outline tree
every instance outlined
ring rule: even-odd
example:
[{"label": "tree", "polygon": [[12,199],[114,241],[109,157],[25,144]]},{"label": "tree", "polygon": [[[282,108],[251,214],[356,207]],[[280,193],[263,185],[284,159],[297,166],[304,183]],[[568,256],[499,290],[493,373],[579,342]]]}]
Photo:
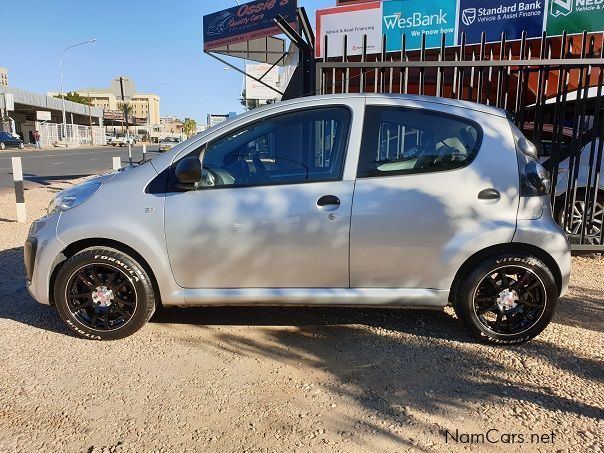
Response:
[{"label": "tree", "polygon": [[133,107],[130,103],[126,102],[119,102],[118,105],[119,110],[123,112],[126,111],[129,117],[129,119],[133,116],[134,112],[134,108]]},{"label": "tree", "polygon": [[187,137],[190,137],[196,133],[197,129],[196,121],[190,118],[185,118],[184,122],[183,123],[183,130]]},{"label": "tree", "polygon": [[[70,101],[86,105],[91,105],[91,100],[89,97],[83,96],[76,92],[68,92],[64,94],[64,98],[66,101]],[[56,98],[61,98],[61,94],[53,96]]]}]

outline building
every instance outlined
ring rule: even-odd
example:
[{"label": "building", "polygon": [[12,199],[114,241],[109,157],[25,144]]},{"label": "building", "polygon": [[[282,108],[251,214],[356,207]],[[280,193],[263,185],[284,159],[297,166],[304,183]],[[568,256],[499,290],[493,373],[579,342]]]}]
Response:
[{"label": "building", "polygon": [[6,68],[0,67],[0,86],[8,86],[8,71]]},{"label": "building", "polygon": [[[124,88],[124,94],[127,99],[127,103],[132,106],[132,120],[136,119],[137,124],[160,125],[160,98],[157,94],[136,93],[136,87],[134,81],[126,77],[122,77]],[[75,90],[80,96],[86,97],[91,99],[91,105],[102,109],[106,112],[114,112],[108,116],[114,117],[116,112],[121,112],[122,108],[120,77],[117,77],[112,80],[110,88],[86,88]],[[60,94],[58,93],[48,93],[53,96]]]},{"label": "building", "polygon": [[184,125],[178,118],[174,117],[160,117],[161,133],[172,134],[178,134],[183,133],[184,129]]},{"label": "building", "polygon": [[159,109],[160,97],[154,94],[144,94],[137,94],[131,98],[129,102],[133,109],[133,113],[135,117],[146,118],[148,124],[160,124],[160,111]]},{"label": "building", "polygon": [[103,119],[103,110],[95,107],[69,101],[65,101],[64,105],[67,123],[64,128],[62,124],[62,115],[63,103],[61,99],[6,86],[0,85],[0,94],[9,93],[14,101],[14,109],[6,111],[0,123],[0,129],[16,133],[28,144],[32,141],[32,134],[36,129],[41,133],[43,146],[49,146],[55,143],[75,145],[88,144],[104,144]]}]

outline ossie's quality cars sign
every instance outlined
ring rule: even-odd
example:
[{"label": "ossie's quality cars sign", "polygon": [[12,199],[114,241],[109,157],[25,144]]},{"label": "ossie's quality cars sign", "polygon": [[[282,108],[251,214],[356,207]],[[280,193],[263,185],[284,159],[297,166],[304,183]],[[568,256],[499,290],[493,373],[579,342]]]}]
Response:
[{"label": "ossie's quality cars sign", "polygon": [[297,0],[257,0],[207,15],[203,17],[204,50],[209,50],[223,46],[279,34],[282,32],[274,23],[275,18],[280,15],[295,28]]}]

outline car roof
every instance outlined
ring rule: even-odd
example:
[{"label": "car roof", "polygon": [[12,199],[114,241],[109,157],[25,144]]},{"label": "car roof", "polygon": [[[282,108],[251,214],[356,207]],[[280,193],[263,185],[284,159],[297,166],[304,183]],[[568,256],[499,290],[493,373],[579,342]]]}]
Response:
[{"label": "car roof", "polygon": [[[342,94],[337,94],[319,95],[303,97],[278,102],[265,105],[238,115],[203,131],[196,135],[199,139],[227,127],[234,123],[267,111],[278,108],[280,109],[298,105],[311,104],[315,101],[331,100],[366,99],[381,99],[390,101],[395,100],[406,101],[455,107],[475,111],[500,117],[507,117],[505,110],[469,101],[451,99],[439,97],[423,95],[397,94],[377,93],[346,93]],[[426,105],[427,109],[431,106]]]},{"label": "car roof", "polygon": [[329,99],[336,99],[359,98],[372,99],[397,100],[430,103],[456,107],[473,110],[497,116],[507,117],[504,109],[494,107],[469,101],[452,99],[440,97],[424,95],[401,94],[383,93],[349,93],[347,94],[338,94],[320,95],[294,99],[287,101],[282,101],[281,104],[292,103],[292,104],[301,99],[305,99],[309,100],[314,99],[318,100]]}]

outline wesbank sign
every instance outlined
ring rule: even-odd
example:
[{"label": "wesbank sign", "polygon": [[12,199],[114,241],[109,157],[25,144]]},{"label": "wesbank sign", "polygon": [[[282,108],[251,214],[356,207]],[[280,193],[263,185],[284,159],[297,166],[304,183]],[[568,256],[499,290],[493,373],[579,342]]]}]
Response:
[{"label": "wesbank sign", "polygon": [[426,34],[426,47],[440,47],[441,37],[445,32],[446,40],[446,45],[455,45],[456,3],[449,0],[400,0],[383,2],[382,32],[386,35],[386,51],[401,50],[402,36],[406,34],[406,50],[421,49],[422,34]]}]

